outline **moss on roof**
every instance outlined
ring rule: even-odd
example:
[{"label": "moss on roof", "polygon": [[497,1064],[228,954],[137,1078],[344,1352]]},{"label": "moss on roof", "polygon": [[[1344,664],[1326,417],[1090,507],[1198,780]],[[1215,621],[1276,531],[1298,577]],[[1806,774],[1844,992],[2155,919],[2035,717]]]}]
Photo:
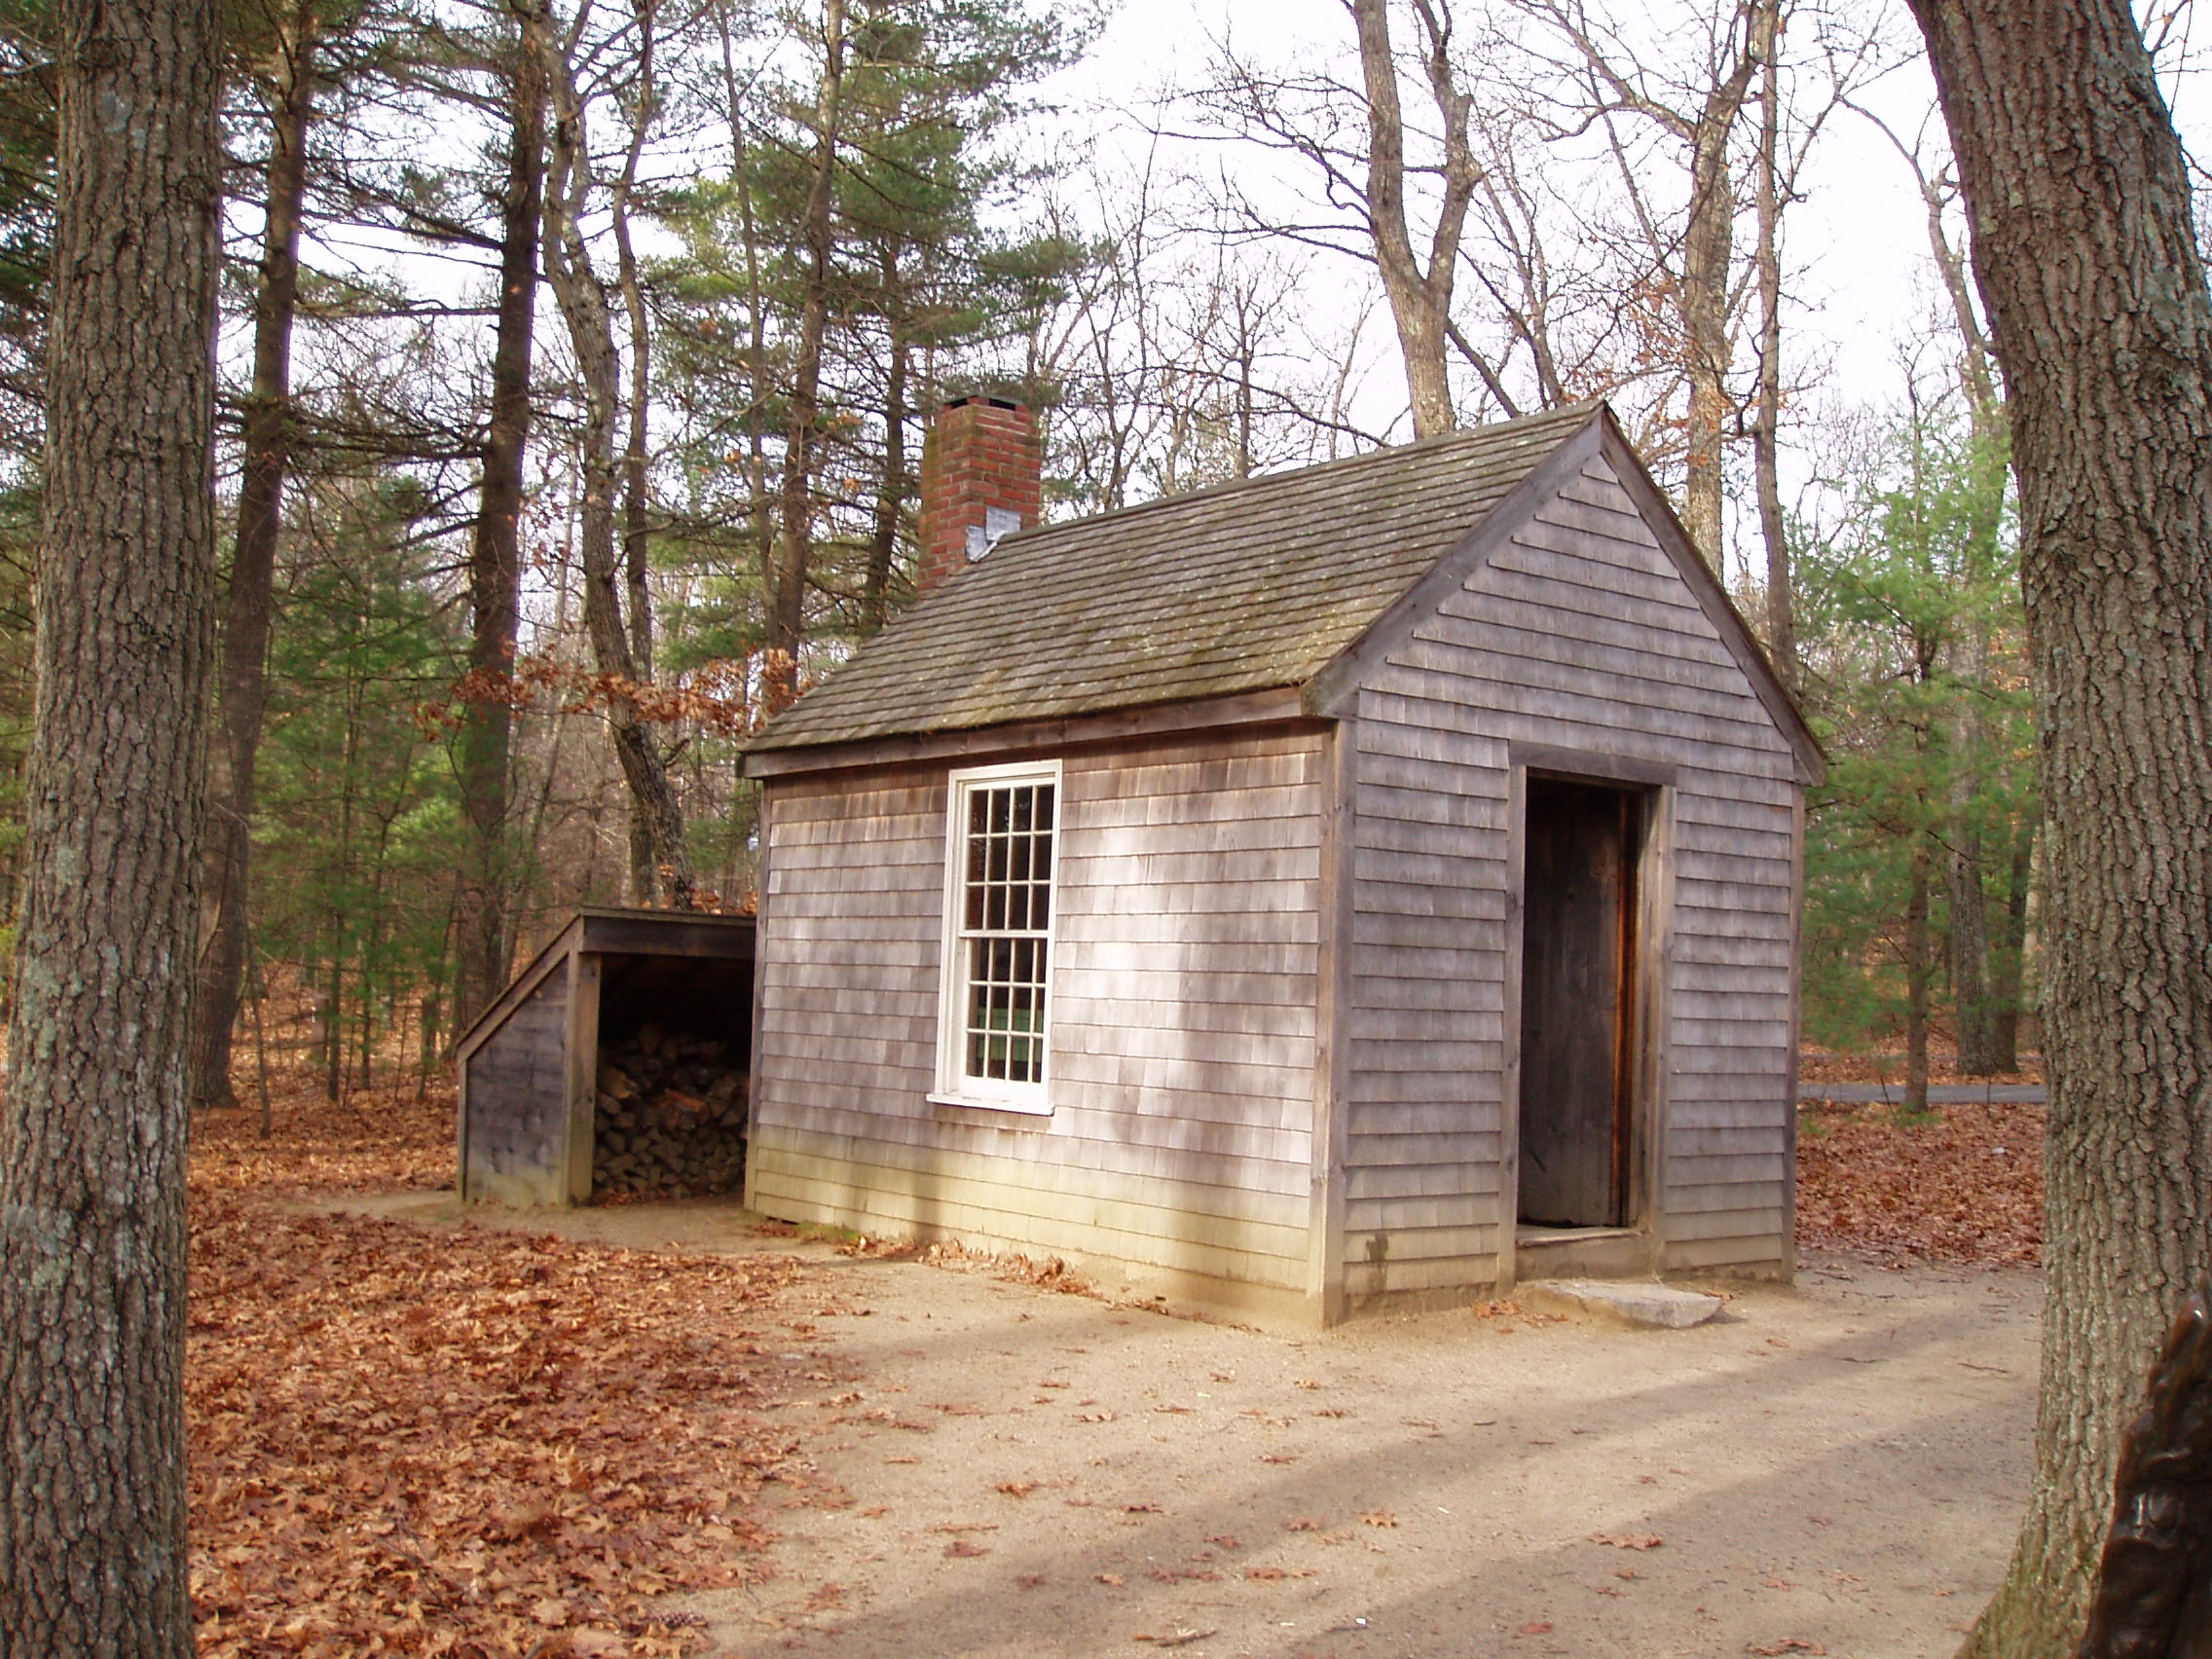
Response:
[{"label": "moss on roof", "polygon": [[979,727],[1301,685],[1329,664],[1477,526],[1527,474],[1597,415],[1587,404],[1014,534],[897,620],[764,728],[748,747],[777,750]]}]

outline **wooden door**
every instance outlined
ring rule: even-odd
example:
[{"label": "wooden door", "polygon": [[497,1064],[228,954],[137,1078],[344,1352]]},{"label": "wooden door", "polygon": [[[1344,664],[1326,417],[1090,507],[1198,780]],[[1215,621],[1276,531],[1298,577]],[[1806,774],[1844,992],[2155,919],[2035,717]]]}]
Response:
[{"label": "wooden door", "polygon": [[1519,1217],[1524,1223],[1563,1227],[1621,1226],[1628,1220],[1631,1127],[1634,860],[1641,813],[1639,796],[1629,791],[1530,777],[1528,783],[1521,1013]]}]

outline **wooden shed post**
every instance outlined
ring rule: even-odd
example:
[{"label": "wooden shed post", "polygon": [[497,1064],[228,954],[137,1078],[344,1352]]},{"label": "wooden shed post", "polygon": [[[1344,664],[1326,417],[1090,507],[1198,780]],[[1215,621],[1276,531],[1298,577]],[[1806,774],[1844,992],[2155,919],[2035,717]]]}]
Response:
[{"label": "wooden shed post", "polygon": [[1518,1244],[1520,1163],[1521,1018],[1527,836],[1527,763],[1513,758],[1507,766],[1507,843],[1501,1032],[1504,1053],[1500,1080],[1496,1290],[1501,1295],[1511,1291],[1519,1277]]},{"label": "wooden shed post", "polygon": [[[1797,1167],[1799,1121],[1800,1054],[1802,1044],[1802,973],[1805,890],[1806,794],[1801,787],[1792,793],[1790,832],[1790,962],[1799,965],[1790,975],[1788,990],[1787,1085],[1788,1104],[1785,1168],[1793,1173]],[[1783,1265],[1786,1278],[1793,1280],[1796,1265],[1797,1185],[1793,1177],[1786,1181],[1783,1213]]]},{"label": "wooden shed post", "polygon": [[1348,1019],[1354,919],[1353,870],[1354,843],[1353,766],[1357,751],[1357,722],[1346,718],[1331,727],[1326,754],[1327,781],[1322,822],[1317,938],[1315,1083],[1310,1150],[1309,1291],[1316,1301],[1324,1327],[1340,1323],[1348,1315],[1346,1252],[1346,1122],[1349,1062]]},{"label": "wooden shed post", "polygon": [[578,948],[569,955],[566,1051],[568,1066],[565,1184],[568,1202],[588,1203],[592,1192],[597,1085],[602,955]]},{"label": "wooden shed post", "polygon": [[465,1203],[471,1199],[469,1158],[469,1100],[468,1080],[470,1055],[464,1051],[457,1055],[456,1150],[456,1189],[459,1198]]},{"label": "wooden shed post", "polygon": [[1670,1114],[1671,991],[1674,974],[1676,901],[1675,892],[1677,787],[1672,779],[1656,780],[1645,799],[1646,818],[1638,877],[1640,911],[1637,926],[1638,1005],[1636,1011],[1638,1132],[1636,1215],[1650,1250],[1648,1269],[1655,1275],[1662,1270],[1667,1231],[1667,1142]]},{"label": "wooden shed post", "polygon": [[771,783],[760,784],[756,824],[756,845],[755,875],[755,960],[750,1025],[747,1123],[747,1153],[741,1200],[746,1209],[759,1209],[756,1199],[757,1150],[760,1144],[764,1003],[760,952],[771,937],[767,930],[772,853],[773,809],[776,791]]}]

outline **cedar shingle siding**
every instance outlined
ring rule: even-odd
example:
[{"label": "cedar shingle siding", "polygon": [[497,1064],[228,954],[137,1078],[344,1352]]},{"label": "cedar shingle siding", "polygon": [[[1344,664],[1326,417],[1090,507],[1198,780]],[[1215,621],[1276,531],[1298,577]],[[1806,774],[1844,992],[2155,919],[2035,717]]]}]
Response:
[{"label": "cedar shingle siding", "polygon": [[[1800,802],[1821,756],[1768,667],[1606,414],[1587,406],[1012,536],[911,611],[769,726],[750,763],[766,788],[750,1201],[772,1214],[1062,1256],[1119,1282],[1282,1322],[1326,1322],[1371,1307],[1444,1304],[1550,1272],[1789,1271]],[[1516,1227],[1526,794],[1552,777],[1613,786],[1635,822],[1634,916],[1620,923],[1634,1004],[1622,1003],[1619,1224],[1569,1232]],[[1028,756],[1062,762],[1049,1115],[936,1103],[949,770]]]}]

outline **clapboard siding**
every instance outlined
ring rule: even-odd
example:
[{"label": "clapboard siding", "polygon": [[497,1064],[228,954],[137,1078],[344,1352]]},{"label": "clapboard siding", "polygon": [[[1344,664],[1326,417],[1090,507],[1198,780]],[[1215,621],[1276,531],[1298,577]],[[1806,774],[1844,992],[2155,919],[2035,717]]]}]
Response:
[{"label": "clapboard siding", "polygon": [[1325,736],[1311,732],[1181,738],[1150,749],[1065,756],[1060,807],[1048,1117],[934,1104],[947,783],[941,767],[772,782],[759,987],[761,1037],[752,1161],[753,1202],[770,1213],[888,1233],[952,1233],[996,1244],[1120,1263],[1167,1275],[1177,1292],[1242,1306],[1229,1281],[1303,1298],[1308,1279]]},{"label": "clapboard siding", "polygon": [[1346,1118],[1347,1294],[1361,1296],[1493,1279],[1511,1195],[1500,1192],[1510,1103],[1503,1099],[1511,839],[1510,744],[1587,752],[1675,769],[1666,828],[1673,914],[1666,919],[1663,1121],[1647,1125],[1660,1186],[1652,1224],[1663,1250],[1693,1266],[1784,1262],[1788,1180],[1795,758],[1735,655],[1604,461],[1593,461],[1368,670],[1356,696],[1351,979]]},{"label": "clapboard siding", "polygon": [[484,1043],[466,1059],[463,1188],[470,1197],[518,1203],[560,1203],[567,1198],[569,1066],[566,1040],[571,989],[567,972],[558,969],[547,976]]}]

